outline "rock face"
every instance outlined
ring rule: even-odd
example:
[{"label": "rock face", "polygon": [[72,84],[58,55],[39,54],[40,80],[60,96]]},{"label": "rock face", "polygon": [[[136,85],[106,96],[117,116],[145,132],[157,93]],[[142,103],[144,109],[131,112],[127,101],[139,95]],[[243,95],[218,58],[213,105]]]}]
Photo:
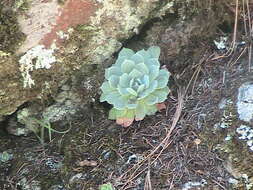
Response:
[{"label": "rock face", "polygon": [[237,105],[237,111],[239,115],[240,120],[242,120],[246,122],[251,122],[252,124],[253,114],[253,85],[250,83],[246,83],[242,85],[241,86],[239,89]]},{"label": "rock face", "polygon": [[[244,189],[252,189],[253,183],[253,175],[252,164],[253,158],[252,154],[253,148],[253,138],[252,117],[253,113],[252,104],[252,72],[248,72],[248,62],[247,58],[242,58],[239,64],[226,71],[226,78],[224,81],[223,86],[217,88],[219,90],[211,92],[210,100],[211,104],[201,106],[206,107],[205,116],[206,121],[205,122],[203,137],[207,142],[211,144],[223,155],[224,161],[224,166],[231,175],[233,179],[237,182],[233,184],[233,189],[239,189],[245,187]],[[213,77],[211,83],[218,84],[217,78]],[[225,66],[224,68],[220,67],[219,72],[223,73]],[[243,182],[244,186],[239,182],[239,181]],[[205,96],[208,97],[209,93]]]},{"label": "rock face", "polygon": [[[20,46],[17,51],[9,50],[6,46],[0,53],[1,60],[0,63],[0,118],[6,115],[12,114],[19,106],[28,101],[39,99],[44,100],[50,93],[53,97],[59,86],[63,85],[77,70],[88,70],[84,67],[89,64],[101,64],[122,46],[121,41],[128,38],[139,31],[140,27],[152,18],[159,17],[172,8],[173,3],[168,0],[164,1],[149,1],[143,0],[136,3],[131,0],[123,0],[117,1],[109,0],[99,1],[77,0],[67,0],[60,5],[57,0],[46,1],[42,0],[34,0],[28,5],[28,9],[19,13],[18,19],[14,19],[12,24],[17,24],[16,32],[11,33],[5,37],[10,39],[18,33],[25,34],[27,39],[23,42],[19,41]],[[0,15],[7,14],[4,10],[8,9],[13,13],[17,14],[16,3],[9,4],[4,1],[0,4],[1,8]],[[87,102],[89,98],[84,98]],[[83,78],[84,82],[87,79]]]},{"label": "rock face", "polygon": [[57,0],[47,1],[36,0],[31,2],[30,8],[25,15],[19,17],[19,23],[21,27],[22,32],[26,34],[27,37],[25,41],[19,49],[19,52],[25,53],[29,49],[41,43],[48,47],[48,49],[53,42],[59,42],[63,37],[64,39],[63,33],[68,32],[67,30],[71,27],[73,27],[79,24],[85,24],[89,22],[91,16],[95,11],[95,4],[89,1],[77,0],[69,0],[64,3],[64,5],[60,5]]}]

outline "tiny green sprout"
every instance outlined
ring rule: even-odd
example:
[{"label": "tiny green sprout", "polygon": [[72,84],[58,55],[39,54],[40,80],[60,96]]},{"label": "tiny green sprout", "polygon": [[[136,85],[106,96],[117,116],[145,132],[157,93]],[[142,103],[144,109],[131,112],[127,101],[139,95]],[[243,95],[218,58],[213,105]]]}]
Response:
[{"label": "tiny green sprout", "polygon": [[42,145],[43,144],[45,143],[45,137],[44,132],[46,128],[48,130],[49,142],[53,141],[52,140],[52,132],[60,134],[64,134],[68,132],[71,129],[69,128],[68,130],[64,131],[58,131],[52,128],[51,124],[47,118],[44,118],[40,120],[35,118],[32,118],[32,120],[40,126],[40,135],[38,135],[36,129],[31,129],[40,141]]},{"label": "tiny green sprout", "polygon": [[6,162],[10,161],[13,157],[13,154],[11,154],[6,151],[5,151],[1,153],[0,154],[0,162]]},{"label": "tiny green sprout", "polygon": [[115,189],[111,183],[106,183],[108,184],[104,184],[99,187],[99,190],[115,190]]},{"label": "tiny green sprout", "polygon": [[109,113],[109,119],[116,120],[117,123],[126,127],[132,124],[133,120],[142,120],[147,115],[154,115],[159,108],[158,105],[166,100],[167,96],[170,91],[167,85],[170,75],[167,69],[160,69],[160,64],[159,60],[160,52],[160,48],[156,46],[152,46],[147,50],[142,50],[135,52],[132,50],[124,47],[120,52],[115,64],[105,70],[105,80],[101,87],[102,93],[100,99],[101,103],[106,101],[114,106]]}]

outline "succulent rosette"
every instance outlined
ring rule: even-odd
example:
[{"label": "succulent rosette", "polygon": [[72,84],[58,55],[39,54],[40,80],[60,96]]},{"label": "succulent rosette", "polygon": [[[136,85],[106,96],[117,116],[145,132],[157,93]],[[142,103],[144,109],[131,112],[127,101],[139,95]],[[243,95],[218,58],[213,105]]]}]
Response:
[{"label": "succulent rosette", "polygon": [[121,49],[115,64],[105,70],[105,80],[101,87],[102,93],[100,100],[102,102],[106,101],[114,106],[109,113],[109,119],[115,119],[118,124],[125,126],[129,126],[134,120],[142,120],[147,115],[151,115],[158,111],[157,104],[161,103],[165,101],[170,90],[167,85],[170,75],[170,73],[165,69],[160,69],[159,57],[160,55],[160,48],[156,46],[152,46],[147,50],[141,50],[136,53],[130,49],[126,48]]}]

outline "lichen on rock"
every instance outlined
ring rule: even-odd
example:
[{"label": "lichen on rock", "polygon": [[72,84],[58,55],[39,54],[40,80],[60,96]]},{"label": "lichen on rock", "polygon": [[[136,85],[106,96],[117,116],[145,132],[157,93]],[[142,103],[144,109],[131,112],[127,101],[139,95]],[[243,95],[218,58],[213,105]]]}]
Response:
[{"label": "lichen on rock", "polygon": [[54,50],[52,49],[45,49],[43,45],[38,45],[27,51],[25,55],[24,55],[19,59],[20,69],[23,78],[23,82],[24,88],[28,87],[31,88],[34,84],[35,86],[35,81],[33,80],[31,76],[31,72],[34,70],[41,69],[50,69],[53,63],[54,63],[57,61],[54,55],[53,56]]}]

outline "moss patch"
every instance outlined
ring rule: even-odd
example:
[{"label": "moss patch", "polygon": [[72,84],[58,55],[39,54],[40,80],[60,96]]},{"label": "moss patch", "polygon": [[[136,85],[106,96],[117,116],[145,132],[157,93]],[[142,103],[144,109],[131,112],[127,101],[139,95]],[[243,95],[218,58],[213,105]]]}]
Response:
[{"label": "moss patch", "polygon": [[15,52],[15,49],[16,51],[18,47],[25,38],[25,36],[20,30],[17,20],[17,12],[16,14],[13,10],[5,8],[3,4],[0,3],[0,50],[5,51],[11,52]]}]

